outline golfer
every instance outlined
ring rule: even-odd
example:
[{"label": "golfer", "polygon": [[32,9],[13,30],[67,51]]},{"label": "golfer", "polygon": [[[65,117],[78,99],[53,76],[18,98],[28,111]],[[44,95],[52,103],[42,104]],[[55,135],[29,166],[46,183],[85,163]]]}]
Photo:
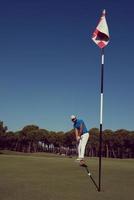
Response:
[{"label": "golfer", "polygon": [[78,156],[77,161],[79,161],[81,166],[85,164],[84,160],[85,148],[88,141],[89,135],[89,133],[87,129],[83,120],[75,118],[77,117],[73,115],[72,114],[71,119],[74,124],[73,125],[75,132],[76,140],[78,143]]}]

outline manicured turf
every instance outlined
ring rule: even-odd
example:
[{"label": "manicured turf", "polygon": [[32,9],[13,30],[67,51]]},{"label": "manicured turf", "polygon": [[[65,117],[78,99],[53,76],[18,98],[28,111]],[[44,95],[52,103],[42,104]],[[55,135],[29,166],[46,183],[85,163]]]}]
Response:
[{"label": "manicured turf", "polygon": [[[0,200],[66,200],[125,200],[134,198],[134,159],[127,160],[107,159],[103,159],[102,164],[102,191],[100,192],[97,191],[95,186],[91,179],[87,174],[86,168],[79,167],[78,163],[74,162],[75,158],[68,158],[56,156],[51,155],[42,153],[43,154],[24,154],[12,155],[0,154]],[[94,180],[98,183],[98,158],[86,158],[86,162]]]}]

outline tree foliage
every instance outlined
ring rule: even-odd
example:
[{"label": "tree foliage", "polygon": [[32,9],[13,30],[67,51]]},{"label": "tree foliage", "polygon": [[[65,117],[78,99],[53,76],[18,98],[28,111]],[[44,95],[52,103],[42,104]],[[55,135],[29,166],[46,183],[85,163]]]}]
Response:
[{"label": "tree foliage", "polygon": [[[40,129],[38,126],[34,125],[29,125],[25,126],[22,130],[16,132],[8,131],[7,127],[5,126],[4,125],[2,121],[0,121],[0,149],[2,150],[6,149],[14,151],[26,152],[51,152],[66,155],[75,155],[77,152],[77,144],[75,138],[74,130],[71,130],[65,133],[63,132],[59,132],[49,131],[45,129]],[[129,131],[124,129],[120,129],[115,131],[109,130],[111,129],[107,129],[103,131],[102,138],[102,156],[105,157],[110,158],[108,157],[117,158],[134,158],[134,131]],[[89,140],[86,147],[86,154],[87,156],[96,157],[99,155],[99,129],[97,128],[93,128],[89,130],[90,135]]]}]

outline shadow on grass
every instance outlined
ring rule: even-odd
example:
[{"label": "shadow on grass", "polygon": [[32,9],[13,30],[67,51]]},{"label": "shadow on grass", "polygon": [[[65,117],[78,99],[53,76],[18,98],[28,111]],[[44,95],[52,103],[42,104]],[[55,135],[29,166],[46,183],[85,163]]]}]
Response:
[{"label": "shadow on grass", "polygon": [[97,190],[98,192],[99,190],[99,188],[97,184],[89,171],[88,166],[87,165],[83,165],[83,166],[85,169],[88,175],[92,181],[95,186]]}]

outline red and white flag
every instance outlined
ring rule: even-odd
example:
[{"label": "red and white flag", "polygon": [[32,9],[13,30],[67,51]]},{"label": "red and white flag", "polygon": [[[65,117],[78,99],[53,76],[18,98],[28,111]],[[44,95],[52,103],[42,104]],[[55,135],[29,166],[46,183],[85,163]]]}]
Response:
[{"label": "red and white flag", "polygon": [[108,44],[109,40],[109,32],[108,27],[105,16],[105,10],[104,10],[100,19],[99,23],[96,28],[93,34],[92,39],[100,48],[103,48]]}]

